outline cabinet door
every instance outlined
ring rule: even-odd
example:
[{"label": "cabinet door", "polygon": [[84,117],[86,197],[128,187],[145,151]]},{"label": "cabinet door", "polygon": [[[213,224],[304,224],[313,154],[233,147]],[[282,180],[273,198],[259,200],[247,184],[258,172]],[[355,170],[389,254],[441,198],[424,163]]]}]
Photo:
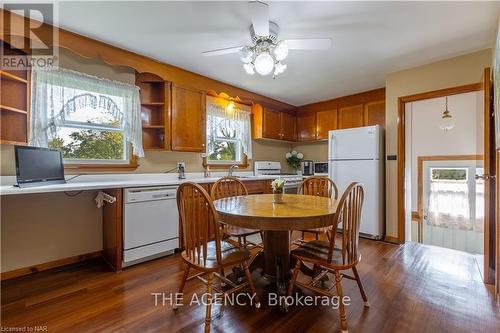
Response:
[{"label": "cabinet door", "polygon": [[380,125],[381,127],[385,127],[385,101],[378,101],[374,102],[368,103],[364,105],[364,126]]},{"label": "cabinet door", "polygon": [[198,90],[172,85],[172,138],[171,142],[172,146],[172,150],[178,151],[201,152],[205,152],[206,130],[205,97],[204,92]]},{"label": "cabinet door", "polygon": [[328,139],[328,131],[338,129],[337,122],[337,115],[338,113],[336,108],[332,110],[328,110],[322,111],[317,112],[317,139]]},{"label": "cabinet door", "polygon": [[301,114],[297,116],[297,136],[298,141],[309,141],[316,140],[316,112],[309,112],[307,113]]},{"label": "cabinet door", "polygon": [[283,140],[292,141],[294,141],[296,136],[296,117],[293,115],[282,111],[281,116],[281,130],[282,136],[281,136]]},{"label": "cabinet door", "polygon": [[282,139],[281,126],[281,112],[272,109],[264,108],[263,115],[263,137],[271,139]]},{"label": "cabinet door", "polygon": [[339,109],[338,120],[338,124],[340,129],[359,127],[363,126],[364,122],[363,119],[363,105],[356,105],[354,106],[344,107]]}]

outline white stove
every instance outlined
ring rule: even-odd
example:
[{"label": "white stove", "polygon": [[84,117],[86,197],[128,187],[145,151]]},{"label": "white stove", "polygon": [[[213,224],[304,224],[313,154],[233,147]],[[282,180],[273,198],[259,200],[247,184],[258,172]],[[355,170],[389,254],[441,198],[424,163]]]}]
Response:
[{"label": "white stove", "polygon": [[280,179],[284,179],[285,183],[284,187],[285,189],[285,193],[296,193],[299,186],[303,179],[302,175],[298,175],[293,173],[281,173],[281,163],[276,161],[256,161],[254,164],[254,176],[260,176],[267,175],[265,176],[274,175]]}]

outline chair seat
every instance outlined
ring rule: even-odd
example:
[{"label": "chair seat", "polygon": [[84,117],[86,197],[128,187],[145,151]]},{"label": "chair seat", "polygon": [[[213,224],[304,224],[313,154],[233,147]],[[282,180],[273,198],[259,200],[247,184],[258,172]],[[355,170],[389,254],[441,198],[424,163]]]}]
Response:
[{"label": "chair seat", "polygon": [[325,233],[331,230],[333,228],[330,226],[326,227],[323,227],[311,229],[308,229],[298,230],[302,232],[319,233]]},{"label": "chair seat", "polygon": [[226,234],[233,237],[243,237],[251,235],[260,233],[260,230],[246,228],[225,224],[223,229]]},{"label": "chair seat", "polygon": [[329,242],[321,240],[314,240],[305,243],[294,249],[291,252],[292,255],[302,260],[306,261],[321,262],[322,265],[329,266],[333,268],[342,266],[343,268],[350,267],[356,264],[360,260],[361,256],[359,254],[356,261],[352,263],[344,263],[342,260],[342,256],[341,249],[337,248],[334,248],[332,256],[332,262],[328,264],[328,258]]},{"label": "chair seat", "polygon": [[[221,268],[217,262],[215,241],[209,241],[207,244],[207,252],[206,257],[202,252],[199,257],[199,263],[198,260],[198,255],[194,258],[189,258],[187,252],[183,250],[182,255],[183,259],[193,265],[208,270]],[[221,252],[222,266],[225,266],[234,264],[238,264],[250,258],[250,251],[246,249],[235,246],[225,241],[221,241]]]}]

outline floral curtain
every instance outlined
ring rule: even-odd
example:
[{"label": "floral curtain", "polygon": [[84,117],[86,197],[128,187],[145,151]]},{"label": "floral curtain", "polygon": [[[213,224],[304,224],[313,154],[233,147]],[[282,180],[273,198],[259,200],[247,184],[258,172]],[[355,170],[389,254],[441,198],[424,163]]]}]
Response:
[{"label": "floral curtain", "polygon": [[250,110],[245,110],[244,106],[237,104],[232,108],[225,107],[211,98],[207,98],[206,112],[207,114],[207,156],[214,152],[214,143],[216,138],[221,136],[221,121],[223,121],[225,126],[229,127],[234,135],[233,139],[238,139],[241,143],[243,153],[247,155],[248,159],[252,158],[251,120],[251,114]]},{"label": "floral curtain", "polygon": [[[144,156],[142,144],[142,127],[139,88],[134,85],[104,79],[65,69],[43,70],[32,70],[31,90],[30,131],[29,145],[48,147],[50,131],[55,131],[57,125],[63,123],[66,118],[70,118],[72,110],[76,107],[76,103],[87,103],[94,106],[105,107],[117,119],[119,128],[123,129],[127,142],[132,144],[134,154],[140,157]],[[90,92],[83,95],[82,92]]]},{"label": "floral curtain", "polygon": [[468,230],[473,230],[473,221],[471,221],[470,211],[469,192],[467,182],[445,181],[440,180],[431,182],[430,187],[427,224],[429,225],[453,229]]}]

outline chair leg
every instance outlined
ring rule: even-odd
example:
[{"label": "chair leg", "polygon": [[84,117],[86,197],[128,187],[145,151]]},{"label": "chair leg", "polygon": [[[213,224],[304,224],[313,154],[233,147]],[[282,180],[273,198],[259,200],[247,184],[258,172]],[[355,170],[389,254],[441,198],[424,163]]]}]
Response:
[{"label": "chair leg", "polygon": [[343,333],[347,333],[348,331],[347,326],[347,322],[345,312],[345,308],[343,302],[343,292],[341,282],[341,276],[339,271],[335,271],[335,280],[337,292],[337,294],[339,302],[339,312],[341,331]]},{"label": "chair leg", "polygon": [[292,278],[289,284],[288,291],[288,296],[291,296],[293,289],[294,285],[295,285],[298,274],[300,270],[301,264],[301,259],[300,261],[297,257],[296,259],[296,263],[293,271]]},{"label": "chair leg", "polygon": [[256,292],[255,286],[254,286],[251,274],[249,270],[249,266],[247,262],[244,262],[244,270],[246,277],[248,281],[249,286],[254,296],[255,294],[255,306],[256,308],[260,308],[261,306],[259,299]]},{"label": "chair leg", "polygon": [[315,232],[315,239],[318,240],[319,240],[319,233],[317,232]]},{"label": "chair leg", "polygon": [[[179,289],[179,295],[180,293],[182,298],[182,296],[183,290],[185,286],[189,274],[190,268],[191,267],[187,264],[186,263],[183,276]],[[173,308],[175,310],[177,310],[180,305],[174,303]]]},{"label": "chair leg", "polygon": [[305,237],[305,233],[303,230],[301,233],[301,238],[303,241]]},{"label": "chair leg", "polygon": [[208,272],[207,283],[207,300],[206,311],[205,326],[204,331],[205,333],[209,333],[210,331],[211,315],[212,295],[212,288],[214,272],[210,272],[209,274]]},{"label": "chair leg", "polygon": [[369,302],[363,286],[358,272],[356,267],[354,265],[352,268],[358,286],[363,300],[364,302],[364,306],[366,307],[370,307],[370,303]]}]

